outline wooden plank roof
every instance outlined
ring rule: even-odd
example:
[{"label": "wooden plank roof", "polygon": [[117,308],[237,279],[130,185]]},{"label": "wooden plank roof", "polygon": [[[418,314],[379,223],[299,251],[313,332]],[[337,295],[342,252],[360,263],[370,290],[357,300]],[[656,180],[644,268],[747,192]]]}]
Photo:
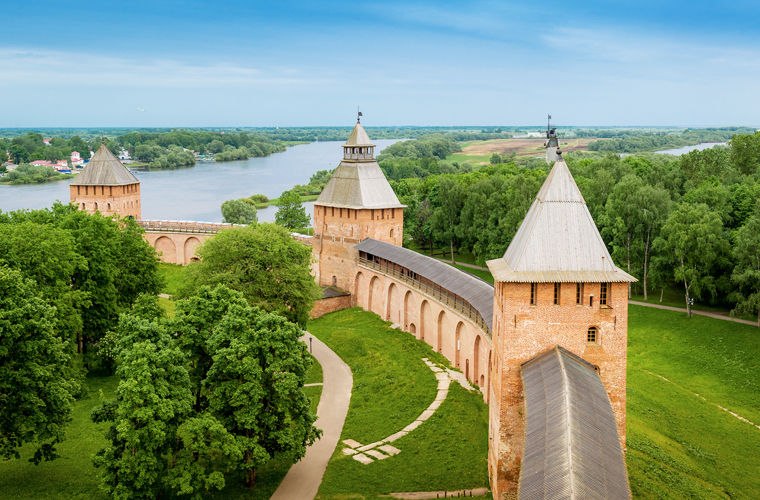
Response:
[{"label": "wooden plank roof", "polygon": [[460,297],[471,305],[478,313],[490,331],[492,331],[494,291],[491,285],[471,275],[430,257],[426,256],[405,248],[369,238],[362,241],[356,246],[357,250],[376,256],[399,265],[434,283]]},{"label": "wooden plank roof", "polygon": [[593,365],[558,346],[523,364],[521,371],[523,382],[525,406],[525,443],[519,482],[520,499],[622,499],[631,498],[624,458],[620,445],[615,420],[607,393]]},{"label": "wooden plank roof", "polygon": [[80,174],[72,181],[71,185],[117,186],[122,185],[138,184],[140,182],[111,152],[103,143]]},{"label": "wooden plank roof", "polygon": [[555,163],[503,257],[486,262],[495,280],[505,282],[633,282],[637,280],[615,266],[580,192],[564,160],[560,157]]}]

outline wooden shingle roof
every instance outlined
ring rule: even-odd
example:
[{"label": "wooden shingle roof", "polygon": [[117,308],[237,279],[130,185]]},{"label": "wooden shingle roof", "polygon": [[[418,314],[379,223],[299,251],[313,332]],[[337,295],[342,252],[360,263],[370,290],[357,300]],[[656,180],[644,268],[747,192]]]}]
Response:
[{"label": "wooden shingle roof", "polygon": [[630,495],[626,466],[620,444],[615,420],[607,393],[594,367],[583,359],[558,346],[525,363],[521,369],[524,389],[525,411],[525,444],[519,479],[519,498],[524,499],[628,499]]},{"label": "wooden shingle roof", "polygon": [[70,184],[75,185],[114,186],[136,184],[140,182],[111,152],[103,143],[82,171]]},{"label": "wooden shingle roof", "polygon": [[487,264],[496,281],[507,282],[633,282],[637,280],[615,266],[580,192],[564,160],[560,157],[556,162],[533,202],[526,216],[502,258],[491,260]]}]

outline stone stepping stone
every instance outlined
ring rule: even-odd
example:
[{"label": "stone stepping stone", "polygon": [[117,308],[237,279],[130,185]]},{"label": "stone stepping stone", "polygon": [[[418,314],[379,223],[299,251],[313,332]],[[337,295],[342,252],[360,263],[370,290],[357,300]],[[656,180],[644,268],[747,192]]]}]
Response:
[{"label": "stone stepping stone", "polygon": [[362,444],[354,440],[350,439],[345,439],[347,440],[343,440],[343,444],[351,448],[358,448],[363,446]]},{"label": "stone stepping stone", "polygon": [[366,450],[365,454],[375,458],[378,460],[383,460],[389,457],[386,455],[377,450],[373,449],[374,450]]},{"label": "stone stepping stone", "polygon": [[345,448],[341,451],[346,455],[353,455],[357,453],[357,451],[353,449],[349,448]]},{"label": "stone stepping stone", "polygon": [[397,440],[407,435],[408,433],[407,431],[403,430],[400,431],[392,435],[387,437],[384,441],[387,442],[392,442]]},{"label": "stone stepping stone", "polygon": [[390,445],[384,445],[379,447],[380,451],[381,450],[390,456],[394,456],[401,452],[400,451],[400,450]]},{"label": "stone stepping stone", "polygon": [[365,465],[369,464],[373,462],[373,459],[362,453],[358,453],[352,457],[355,461],[356,460]]}]

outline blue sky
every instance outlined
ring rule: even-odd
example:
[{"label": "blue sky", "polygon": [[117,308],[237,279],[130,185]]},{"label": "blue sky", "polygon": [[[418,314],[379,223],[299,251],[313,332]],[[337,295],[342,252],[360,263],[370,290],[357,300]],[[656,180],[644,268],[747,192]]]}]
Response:
[{"label": "blue sky", "polygon": [[519,2],[497,1],[456,2],[432,1],[337,2],[333,1],[104,1],[2,1],[3,34],[0,43],[0,127],[89,126],[250,126],[341,125],[352,123],[357,105],[361,105],[367,125],[484,125],[541,124],[550,111],[558,124],[593,125],[760,126],[760,2],[740,0],[722,4],[704,1],[566,1]]}]

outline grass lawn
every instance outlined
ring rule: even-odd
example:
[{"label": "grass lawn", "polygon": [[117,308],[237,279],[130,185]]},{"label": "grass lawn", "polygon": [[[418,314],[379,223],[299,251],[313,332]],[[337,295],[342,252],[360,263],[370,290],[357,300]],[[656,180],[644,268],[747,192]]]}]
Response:
[{"label": "grass lawn", "polygon": [[27,461],[35,449],[31,446],[24,446],[21,451],[22,458],[18,460],[0,461],[0,498],[32,499],[36,498],[55,499],[78,499],[107,498],[99,489],[99,481],[96,470],[92,464],[92,457],[105,443],[104,434],[107,424],[94,424],[90,419],[90,411],[101,403],[100,390],[108,399],[112,396],[117,383],[115,377],[91,377],[86,380],[87,396],[75,403],[71,422],[67,428],[65,440],[56,447],[61,457],[50,462],[44,462],[37,466]]},{"label": "grass lawn", "polygon": [[[376,315],[356,309],[349,309],[324,316],[309,323],[309,331],[326,343],[353,369],[354,384],[349,411],[341,439],[353,439],[366,444],[389,436],[413,421],[435,399],[437,382],[429,368],[420,359],[425,357],[448,366],[446,359],[409,334],[392,329]],[[478,393],[463,390],[457,383],[452,383],[447,399],[435,414],[415,431],[393,443],[402,452],[397,456],[367,465],[363,465],[342,453],[340,444],[330,462],[319,493],[320,498],[345,497],[372,498],[389,492],[451,490],[487,486],[487,408]]]},{"label": "grass lawn", "polygon": [[171,295],[177,294],[179,289],[183,285],[186,267],[181,265],[165,263],[159,263],[159,274],[163,277],[165,284],[161,292]]},{"label": "grass lawn", "polygon": [[757,498],[760,491],[760,429],[739,420],[715,405],[720,405],[760,425],[760,330],[754,327],[696,316],[690,319],[678,313],[630,305],[627,406],[628,410],[627,461],[631,486],[635,497],[654,498]]},{"label": "grass lawn", "polygon": [[[676,307],[685,308],[684,294],[682,290],[671,288],[663,289],[663,300],[660,302],[660,291],[650,292],[646,301],[642,295],[633,294],[632,299],[649,303]],[[729,315],[729,309],[719,306],[712,306],[708,304],[696,303],[692,309],[697,310]],[[756,316],[748,315],[737,315],[736,317],[753,321],[757,320]]]},{"label": "grass lawn", "polygon": [[473,275],[492,285],[494,284],[494,279],[490,272],[486,270],[475,269],[457,264],[453,264],[453,267]]}]

